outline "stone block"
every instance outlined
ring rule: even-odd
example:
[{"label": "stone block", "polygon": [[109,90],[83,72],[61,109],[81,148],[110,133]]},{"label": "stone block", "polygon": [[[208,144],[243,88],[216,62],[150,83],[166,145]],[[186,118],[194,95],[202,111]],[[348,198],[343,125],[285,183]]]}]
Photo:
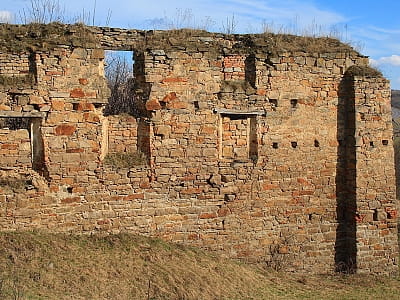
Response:
[{"label": "stone block", "polygon": [[74,125],[62,124],[63,125],[58,125],[55,129],[55,134],[60,136],[61,135],[69,136],[76,132],[76,127]]}]

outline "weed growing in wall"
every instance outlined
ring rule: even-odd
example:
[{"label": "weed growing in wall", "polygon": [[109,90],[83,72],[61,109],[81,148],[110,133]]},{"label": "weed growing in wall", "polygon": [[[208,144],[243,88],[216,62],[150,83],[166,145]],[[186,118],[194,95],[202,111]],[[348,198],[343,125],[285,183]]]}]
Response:
[{"label": "weed growing in wall", "polygon": [[115,167],[120,168],[129,168],[137,166],[143,166],[147,164],[147,160],[145,154],[139,151],[135,152],[128,153],[124,152],[120,152],[112,153],[107,154],[104,160],[104,164]]}]

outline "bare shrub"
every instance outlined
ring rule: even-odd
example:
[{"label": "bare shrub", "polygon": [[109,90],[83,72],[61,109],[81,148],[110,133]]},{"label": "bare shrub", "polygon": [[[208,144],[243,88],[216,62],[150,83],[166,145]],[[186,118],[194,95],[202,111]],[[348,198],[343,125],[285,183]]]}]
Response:
[{"label": "bare shrub", "polygon": [[232,34],[236,33],[236,29],[237,29],[238,22],[235,18],[235,16],[233,13],[232,16],[226,18],[225,22],[222,23],[222,26],[221,31],[226,34]]},{"label": "bare shrub", "polygon": [[114,115],[124,113],[132,115],[137,115],[137,108],[135,104],[136,100],[134,89],[134,82],[135,80],[133,72],[133,61],[128,61],[128,58],[123,54],[115,52],[108,52],[106,58],[105,74],[108,81],[108,85],[111,91],[111,97],[109,98],[109,102],[105,110],[105,115]]},{"label": "bare shrub", "polygon": [[31,23],[36,23],[45,24],[53,22],[65,22],[65,7],[61,6],[59,0],[30,0],[28,6],[20,11],[20,17],[22,22],[26,24]]}]

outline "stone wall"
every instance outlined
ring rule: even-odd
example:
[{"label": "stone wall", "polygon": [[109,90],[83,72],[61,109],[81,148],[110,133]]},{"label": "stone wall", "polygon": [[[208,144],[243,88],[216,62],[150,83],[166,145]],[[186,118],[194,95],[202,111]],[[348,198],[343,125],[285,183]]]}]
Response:
[{"label": "stone wall", "polygon": [[23,76],[28,74],[30,69],[29,53],[0,53],[0,76]]},{"label": "stone wall", "polygon": [[[43,160],[36,169],[45,181],[35,180],[27,191],[3,189],[0,198],[0,225],[3,230],[22,230],[35,228],[57,231],[92,232],[102,231],[117,232],[124,231],[148,235],[218,251],[230,257],[246,257],[289,270],[320,272],[351,270],[362,272],[391,274],[397,272],[398,255],[395,192],[389,85],[385,79],[367,74],[358,76],[348,71],[355,66],[368,71],[367,58],[345,47],[340,51],[270,51],[268,37],[228,36],[203,32],[186,36],[183,44],[170,33],[132,31],[94,27],[88,29],[99,38],[97,47],[55,46],[51,50],[40,49],[31,54],[31,71],[37,80],[31,86],[0,86],[3,95],[1,117],[35,118],[36,122],[32,134],[35,138],[33,162]],[[135,52],[135,89],[140,117],[103,115],[109,94],[104,74],[104,49],[128,49]],[[146,154],[146,162],[124,168],[107,163],[107,154],[137,152]],[[7,139],[13,138],[7,131]]]}]

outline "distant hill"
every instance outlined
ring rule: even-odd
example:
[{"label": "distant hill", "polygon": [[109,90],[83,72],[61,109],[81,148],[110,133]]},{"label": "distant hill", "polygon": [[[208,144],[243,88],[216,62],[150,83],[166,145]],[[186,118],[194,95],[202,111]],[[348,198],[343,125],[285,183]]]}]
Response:
[{"label": "distant hill", "polygon": [[396,119],[400,117],[400,90],[392,90],[391,104],[392,108],[392,115],[393,119]]}]

